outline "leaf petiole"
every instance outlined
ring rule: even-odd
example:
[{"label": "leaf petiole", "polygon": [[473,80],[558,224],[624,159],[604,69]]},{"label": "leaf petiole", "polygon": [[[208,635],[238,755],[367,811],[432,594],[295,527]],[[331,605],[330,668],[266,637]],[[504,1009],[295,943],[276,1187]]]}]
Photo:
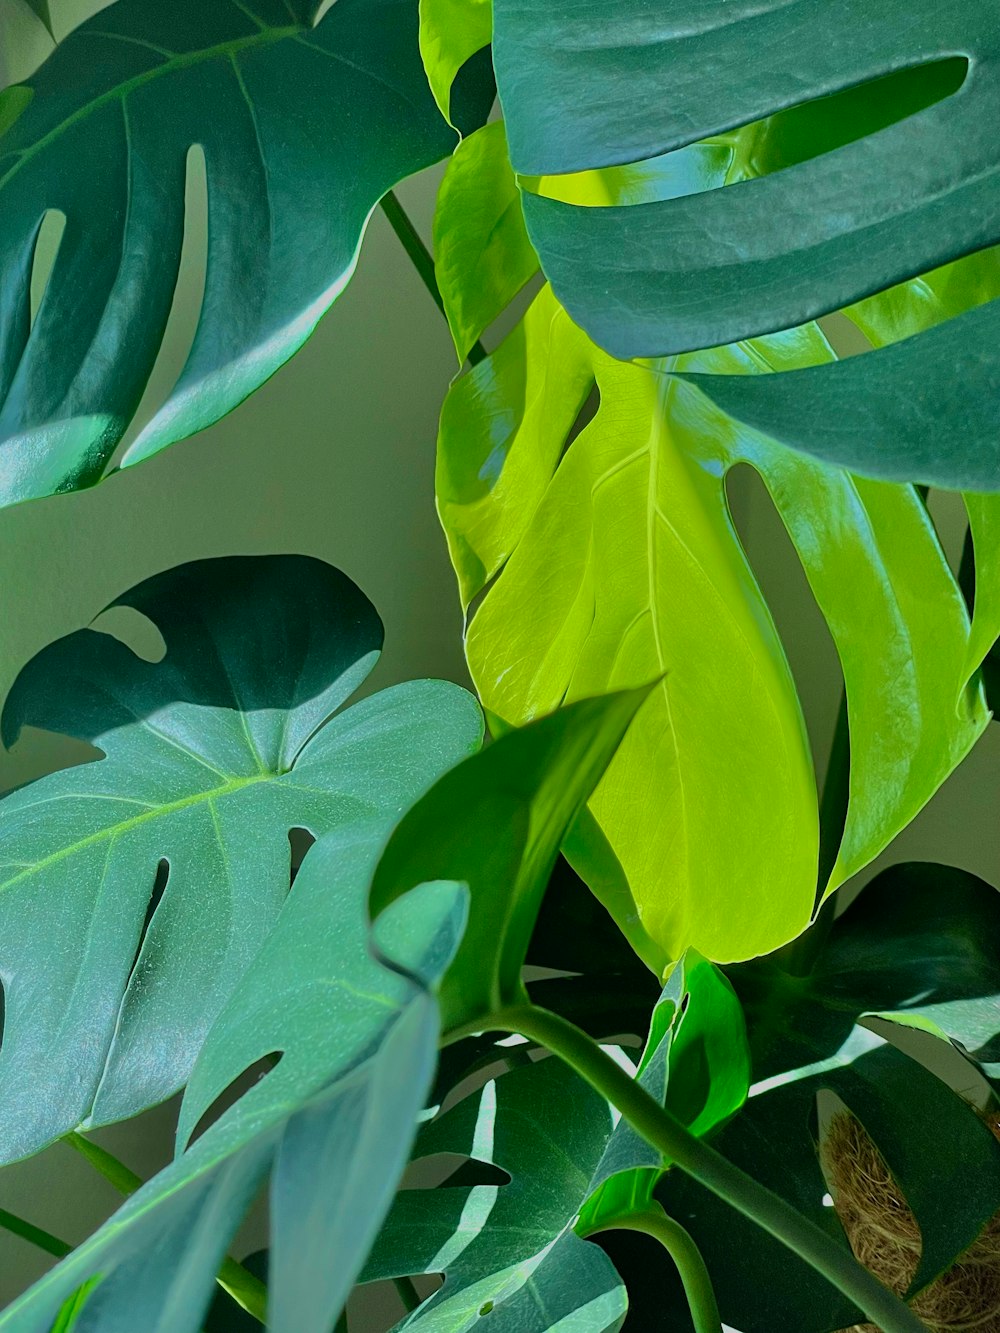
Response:
[{"label": "leaf petiole", "polygon": [[537,1042],[562,1059],[623,1114],[634,1129],[679,1168],[792,1250],[860,1308],[884,1333],[927,1333],[926,1327],[906,1305],[848,1252],[809,1219],[802,1216],[786,1201],[749,1176],[708,1145],[693,1135],[582,1031],[558,1015],[527,1003],[496,1011],[484,1022],[484,1028],[518,1033]]},{"label": "leaf petiole", "polygon": [[[657,1204],[652,1204],[648,1209],[619,1217],[601,1226],[598,1231],[617,1230],[628,1230],[643,1233],[660,1242],[674,1262],[682,1281],[696,1333],[722,1333],[722,1323],[710,1276],[700,1251],[690,1234]],[[588,1236],[599,1232],[585,1232]]]}]

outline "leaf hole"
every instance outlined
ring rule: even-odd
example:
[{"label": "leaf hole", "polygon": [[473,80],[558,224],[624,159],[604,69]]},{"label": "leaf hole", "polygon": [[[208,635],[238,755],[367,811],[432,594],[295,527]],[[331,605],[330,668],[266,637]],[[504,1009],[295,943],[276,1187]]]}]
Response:
[{"label": "leaf hole", "polygon": [[109,635],[125,645],[139,658],[151,664],[159,663],[165,658],[167,650],[166,643],[160,630],[150,618],[133,607],[125,605],[115,605],[101,612],[89,625],[92,630]]},{"label": "leaf hole", "polygon": [[159,861],[154,877],[146,910],[129,973],[129,986],[138,968],[143,948],[155,914],[163,899],[169,880],[170,867],[168,859],[164,858]]},{"label": "leaf hole", "polygon": [[[764,480],[749,464],[740,464],[729,471],[724,482],[731,520],[754,578],[762,594],[781,643],[803,711],[820,791],[823,783],[837,725],[839,702],[843,692],[844,678],[839,656],[827,623],[813,595],[797,551]],[[822,865],[833,865],[828,856],[837,848],[821,848]]]},{"label": "leaf hole", "polygon": [[208,194],[206,161],[203,146],[196,144],[189,147],[186,163],[183,238],[173,298],[159,349],[143,394],[134,417],[108,465],[108,472],[116,469],[130,446],[169,400],[189,358],[200,321],[206,290],[208,242]]},{"label": "leaf hole", "polygon": [[486,1301],[479,1309],[478,1313],[480,1317],[486,1316],[492,1312],[494,1308],[494,1301]]},{"label": "leaf hole", "polygon": [[290,887],[294,886],[299,871],[307,853],[316,842],[316,837],[308,829],[301,827],[294,827],[289,830],[288,836],[290,853]]},{"label": "leaf hole", "polygon": [[958,93],[968,78],[970,63],[965,56],[952,56],[893,71],[824,96],[807,99],[762,118],[670,151],[631,163],[559,176],[522,178],[522,185],[532,192],[579,206],[633,205],[670,200],[708,192],[763,177],[795,167],[908,120]]},{"label": "leaf hole", "polygon": [[44,215],[36,237],[33,255],[30,289],[29,327],[33,330],[53,272],[66,229],[66,214],[59,210],[49,208]]},{"label": "leaf hole", "polygon": [[277,1067],[284,1055],[284,1051],[272,1051],[255,1060],[250,1066],[235,1078],[230,1083],[212,1102],[199,1119],[189,1137],[185,1148],[188,1148],[207,1132],[215,1123],[245,1095],[255,1087]]}]

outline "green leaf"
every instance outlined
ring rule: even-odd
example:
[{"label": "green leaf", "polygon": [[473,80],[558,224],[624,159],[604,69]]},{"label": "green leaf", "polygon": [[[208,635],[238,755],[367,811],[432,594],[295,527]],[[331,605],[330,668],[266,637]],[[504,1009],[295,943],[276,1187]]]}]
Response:
[{"label": "green leaf", "polygon": [[[4,708],[4,736],[8,745],[25,722],[78,737],[99,746],[105,758],[43,779],[5,798],[0,896],[0,969],[6,996],[6,1022],[0,1060],[3,1160],[25,1156],[75,1127],[122,1119],[168,1096],[186,1081],[206,1032],[271,930],[288,893],[291,828],[302,827],[317,835],[365,817],[399,813],[445,769],[479,745],[482,718],[470,695],[444,682],[412,682],[376,695],[327,721],[360,685],[377,658],[383,631],[372,605],[345,576],[314,558],[278,556],[201,561],[155,576],[115,601],[148,616],[165,638],[164,660],[148,663],[108,634],[84,629],[43,650],[21,673]],[[158,902],[158,866],[168,871]]]},{"label": "green leaf", "polygon": [[506,139],[502,122],[491,122],[463,140],[454,153],[440,187],[434,221],[434,245],[437,279],[460,365],[464,363],[475,342],[537,271],[538,261],[524,227],[519,192],[507,155]]},{"label": "green leaf", "polygon": [[[947,1083],[857,1023],[865,1014],[878,1013],[944,1032],[988,1061],[1000,1030],[1000,898],[990,886],[962,871],[934,865],[902,865],[881,873],[838,920],[808,977],[790,976],[768,959],[746,964],[729,972],[747,1012],[755,1080],[746,1109],[724,1131],[715,1145],[835,1235],[842,1235],[832,1209],[822,1204],[826,1190],[813,1143],[817,1093],[831,1089],[858,1117],[881,1150],[920,1225],[923,1246],[917,1286],[929,1281],[967,1246],[1000,1205],[1000,1150],[985,1124],[949,1084],[963,1086],[961,1076],[952,1072]],[[788,1327],[807,1333],[828,1333],[855,1323],[857,1316],[820,1278],[698,1187],[672,1173],[658,1192],[665,1207],[683,1220],[702,1249],[714,1279],[724,1319],[749,1333]]]},{"label": "green leaf", "polygon": [[[873,483],[789,452],[729,419],[692,388],[651,368],[619,364],[587,342],[545,288],[498,352],[452,385],[442,417],[437,475],[439,505],[466,607],[483,592],[466,634],[469,664],[486,709],[508,724],[519,724],[563,701],[663,675],[654,698],[631,730],[589,807],[598,828],[578,831],[569,857],[611,908],[618,870],[630,885],[644,931],[670,959],[693,947],[717,961],[764,954],[801,931],[812,911],[816,885],[818,832],[815,777],[795,688],[772,620],[732,525],[725,488],[726,471],[744,461],[760,472],[788,530],[838,649],[847,686],[852,756],[848,819],[828,890],[862,868],[907,824],[981,735],[989,716],[973,675],[979,642],[995,638],[997,609],[986,606],[974,632],[922,500],[914,489]],[[776,381],[758,372],[833,358],[822,332],[813,327],[683,359],[684,365]],[[596,414],[578,434],[574,424],[594,385],[600,398]]]},{"label": "green leaf", "polygon": [[[456,139],[433,105],[418,58],[416,0],[338,0],[314,29],[309,4],[291,8],[283,1],[131,0],[104,10],[71,34],[29,82],[34,97],[0,139],[0,443],[4,457],[0,504],[91,485],[101,478],[135,413],[162,341],[174,293],[184,232],[186,158],[194,143],[204,148],[209,201],[207,287],[191,355],[170,395],[125,454],[122,466],[134,464],[228,413],[295,353],[353,274],[366,221],[379,198],[399,180],[450,153]],[[37,318],[29,328],[29,297],[36,236],[47,209],[63,212],[68,222]],[[472,124],[479,124],[489,110],[478,82],[470,96]]]},{"label": "green leaf", "polygon": [[[691,951],[675,966],[653,1013],[647,1042],[637,1073],[638,1082],[692,1132],[700,1136],[711,1133],[743,1107],[750,1084],[750,1058],[742,1012],[731,985],[715,967]],[[583,1235],[611,1227],[628,1216],[649,1210],[653,1190],[668,1162],[627,1124],[620,1120],[591,1182],[591,1193],[581,1213],[578,1229]]]},{"label": "green leaf", "polygon": [[405,815],[390,838],[373,880],[371,909],[374,916],[416,884],[437,879],[468,884],[471,899],[469,923],[455,961],[442,987],[442,1021],[445,1029],[472,1024],[525,997],[521,973],[540,903],[561,843],[575,816],[601,779],[628,726],[650,694],[649,685],[578,702],[494,741],[488,748],[453,768]]},{"label": "green leaf", "polygon": [[469,1096],[419,1132],[414,1159],[450,1152],[503,1169],[510,1177],[509,1184],[448,1184],[435,1190],[401,1190],[361,1277],[367,1281],[393,1276],[445,1272],[445,1285],[397,1327],[429,1333],[463,1333],[489,1316],[488,1327],[500,1333],[546,1333],[572,1329],[576,1333],[613,1333],[621,1327],[627,1306],[626,1292],[607,1257],[596,1247],[573,1235],[572,1224],[612,1129],[611,1110],[600,1097],[555,1058],[513,1070]]},{"label": "green leaf", "polygon": [[[582,284],[596,300],[598,266],[615,275],[604,298],[610,331],[645,328],[642,344],[609,348],[623,355],[658,355],[714,345],[795,325],[1000,239],[993,203],[1000,194],[1000,165],[987,130],[996,77],[991,58],[1000,46],[1000,24],[987,0],[946,11],[930,0],[904,6],[889,7],[864,26],[825,6],[803,15],[778,1],[740,0],[720,14],[699,14],[696,4],[679,4],[669,19],[632,0],[600,15],[584,14],[565,0],[541,7],[514,0],[496,0],[494,55],[516,171],[532,174],[571,172],[646,159],[697,143],[737,125],[755,124],[861,85],[873,93],[880,75],[917,66],[934,80],[931,105],[906,105],[897,82],[882,80],[891,113],[882,123],[840,126],[828,115],[826,139],[817,155],[782,153],[749,188],[716,190],[660,201],[626,218],[619,210],[583,210],[531,199],[530,225],[542,241],[543,266],[579,264]],[[803,52],[826,53],[803,80]],[[772,52],[769,61],[745,60],[747,50]],[[752,292],[753,300],[733,301],[733,291]],[[956,55],[972,62],[967,75]],[[659,95],[668,78],[672,95]]]},{"label": "green leaf", "polygon": [[[533,177],[598,169],[668,177],[671,183],[634,208],[631,199],[602,208],[526,193],[524,214],[543,268],[573,318],[606,350],[621,357],[670,355],[795,326],[999,241],[1000,160],[986,127],[995,93],[1000,24],[987,0],[947,11],[932,0],[882,7],[876,19],[822,5],[805,12],[780,0],[742,0],[706,15],[696,3],[678,4],[668,19],[634,0],[596,17],[562,1],[544,6],[496,0],[494,52],[515,170]],[[727,411],[785,443],[866,475],[991,491],[1000,489],[1000,460],[991,410],[1000,380],[996,309],[988,307],[875,357],[771,381],[704,379],[699,386]]]},{"label": "green leaf", "polygon": [[453,123],[452,90],[458,72],[476,53],[489,45],[492,37],[492,8],[490,0],[419,0],[420,25],[419,38],[421,58],[437,105],[449,123]]},{"label": "green leaf", "polygon": [[53,34],[53,27],[49,0],[25,0],[30,9],[44,25],[50,34]]},{"label": "green leaf", "polygon": [[[269,1328],[278,1333],[328,1333],[388,1207],[433,1074],[438,1036],[437,1005],[431,989],[452,955],[464,920],[465,894],[459,885],[425,885],[382,918],[379,945],[389,967],[370,957],[364,902],[373,866],[392,820],[384,818],[356,823],[319,841],[308,855],[275,930],[206,1042],[182,1110],[185,1125],[198,1115],[244,1052],[282,1051],[282,1059],[185,1152],[130,1199],[111,1220],[0,1316],[2,1333],[47,1333],[60,1303],[93,1274],[101,1275],[73,1333],[120,1333],[139,1328],[154,1333],[198,1333],[226,1247],[273,1160]],[[337,1254],[336,1269],[311,1263],[305,1280],[298,1267],[313,1245]],[[323,1146],[322,1171],[302,1172],[301,1149]]]}]

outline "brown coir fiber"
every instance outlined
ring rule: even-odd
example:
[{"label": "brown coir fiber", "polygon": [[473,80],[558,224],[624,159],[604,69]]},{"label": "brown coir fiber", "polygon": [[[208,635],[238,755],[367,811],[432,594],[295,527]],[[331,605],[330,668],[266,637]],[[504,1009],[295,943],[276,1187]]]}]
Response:
[{"label": "brown coir fiber", "polygon": [[[831,1120],[822,1150],[824,1170],[835,1206],[857,1259],[900,1296],[908,1290],[917,1269],[921,1246],[920,1233],[915,1218],[895,1185],[884,1159],[861,1124],[850,1113],[838,1112]],[[1000,1333],[1000,1212],[956,1263],[912,1301],[912,1309],[933,1333],[957,1333],[967,1330],[977,1333]],[[842,1333],[879,1333],[874,1325],[864,1323]],[[995,1116],[986,1121],[1000,1139]]]}]

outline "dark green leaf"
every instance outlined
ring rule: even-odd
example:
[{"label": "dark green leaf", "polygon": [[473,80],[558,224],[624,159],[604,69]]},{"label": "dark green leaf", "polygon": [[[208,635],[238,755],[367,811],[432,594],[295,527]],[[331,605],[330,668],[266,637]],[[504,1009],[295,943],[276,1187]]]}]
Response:
[{"label": "dark green leaf", "polygon": [[[276,1333],[328,1333],[390,1202],[432,1077],[438,1037],[437,1005],[430,990],[455,950],[464,917],[465,894],[459,885],[425,885],[382,918],[379,945],[391,969],[370,957],[364,902],[373,866],[391,820],[361,822],[319,841],[307,857],[276,929],[206,1042],[182,1111],[182,1123],[189,1128],[229,1074],[265,1051],[283,1051],[282,1060],[186,1151],[128,1201],[107,1224],[0,1316],[2,1333],[47,1333],[61,1302],[94,1273],[101,1277],[73,1328],[78,1333],[197,1333],[212,1292],[215,1271],[268,1166],[278,1153],[272,1181],[271,1329]],[[337,1254],[337,1265],[311,1263],[304,1280],[298,1265],[308,1253],[302,1227],[312,1226],[308,1244]],[[301,1172],[301,1148],[323,1145],[323,1171]]]},{"label": "dark green leaf", "polygon": [[562,0],[542,5],[529,0],[496,0],[494,53],[516,170],[529,174],[562,173],[640,161],[841,92],[907,66],[932,67],[962,54],[973,63],[959,95],[951,71],[936,91],[939,101],[893,123],[865,127],[854,143],[835,125],[831,148],[781,172],[798,154],[787,154],[749,187],[717,190],[659,202],[639,210],[580,210],[537,198],[530,201],[529,224],[539,241],[545,268],[579,266],[581,283],[568,307],[593,331],[596,312],[582,305],[585,290],[597,297],[596,270],[604,268],[606,336],[597,338],[619,355],[658,355],[729,342],[802,322],[999,239],[995,205],[1000,193],[1000,165],[988,126],[997,77],[992,58],[1000,47],[1000,22],[987,0],[947,9],[930,0],[881,7],[876,17],[857,0],[802,11],[779,0],[739,0],[710,8],[679,0],[667,12],[630,0],[596,15]]},{"label": "dark green leaf", "polygon": [[[999,241],[1000,156],[988,127],[996,98],[1000,24],[989,0],[948,8],[930,0],[882,5],[875,16],[863,0],[805,7],[778,0],[737,0],[711,6],[679,0],[666,10],[630,0],[598,15],[569,1],[496,0],[494,58],[517,172],[540,176],[596,169],[664,177],[640,206],[597,198],[598,207],[526,193],[525,218],[544,270],[574,320],[616,357],[662,356],[790,328]],[[703,379],[699,386],[732,415],[791,445],[866,475],[990,491],[1000,489],[1000,464],[992,406],[1000,383],[997,310],[987,308],[888,353],[767,383]]]},{"label": "dark green leaf", "polygon": [[[290,6],[282,0],[128,0],[103,11],[69,35],[29,83],[34,97],[15,119],[0,117],[0,392],[1,504],[90,485],[100,479],[137,407],[162,341],[174,291],[183,240],[186,160],[192,144],[204,148],[209,199],[207,288],[189,360],[167,400],[122,459],[125,467],[218,420],[269,377],[299,348],[353,273],[366,220],[380,197],[398,181],[450,152],[456,140],[430,96],[418,55],[417,0],[337,0],[314,29],[311,5]],[[47,209],[62,212],[68,221],[38,317],[29,328],[29,290],[37,233]],[[489,86],[473,89],[473,125],[486,116]]]},{"label": "dark green leaf", "polygon": [[[9,796],[1,806],[5,831],[0,878],[0,970],[6,995],[6,1019],[0,1064],[3,1159],[12,1161],[77,1126],[122,1119],[167,1096],[186,1081],[205,1034],[273,926],[289,889],[289,830],[300,825],[316,834],[376,815],[396,815],[449,766],[478,746],[482,720],[471,696],[443,682],[412,682],[374,696],[326,722],[360,684],[378,657],[383,631],[372,605],[345,576],[314,558],[286,556],[201,561],[150,579],[116,601],[146,614],[161,631],[168,647],[162,662],[148,663],[109,635],[86,629],[53,644],[27,665],[13,688],[2,719],[8,743],[27,722],[93,741],[107,757],[48,777]],[[152,901],[159,865],[169,867],[161,900]]]},{"label": "dark green leaf", "polygon": [[366,1280],[398,1275],[444,1272],[446,1283],[398,1328],[433,1329],[437,1333],[461,1333],[477,1325],[489,1304],[487,1327],[503,1333],[544,1333],[563,1326],[584,1333],[612,1333],[621,1327],[626,1307],[626,1293],[611,1265],[599,1249],[575,1236],[571,1227],[613,1126],[608,1104],[555,1059],[517,1069],[485,1085],[420,1132],[415,1157],[454,1152],[503,1169],[510,1177],[510,1184],[447,1185],[435,1190],[404,1190],[398,1196],[362,1276]]},{"label": "dark green leaf", "polygon": [[603,775],[625,731],[651,691],[646,686],[577,702],[503,737],[444,776],[404,817],[388,844],[373,881],[371,908],[374,915],[418,883],[436,879],[468,883],[471,899],[469,926],[442,990],[442,1019],[445,1029],[472,1023],[524,998],[521,971],[545,886],[568,827]]},{"label": "dark green leaf", "polygon": [[[832,1090],[861,1121],[882,1152],[920,1225],[923,1243],[917,1286],[929,1281],[967,1247],[1000,1204],[1000,1150],[983,1121],[947,1083],[857,1023],[864,1014],[875,1012],[946,1033],[988,1062],[1000,1028],[1000,898],[992,888],[967,873],[939,866],[907,865],[884,871],[840,918],[809,977],[792,977],[767,960],[741,965],[730,973],[745,1005],[756,1081],[745,1110],[718,1138],[717,1147],[846,1244],[832,1209],[823,1202],[826,1189],[815,1149],[815,1109],[818,1092]],[[857,1316],[822,1279],[693,1183],[671,1172],[658,1192],[666,1208],[684,1221],[702,1249],[715,1282],[724,1318],[747,1333],[789,1327],[807,1333],[828,1333],[854,1323]]]}]

